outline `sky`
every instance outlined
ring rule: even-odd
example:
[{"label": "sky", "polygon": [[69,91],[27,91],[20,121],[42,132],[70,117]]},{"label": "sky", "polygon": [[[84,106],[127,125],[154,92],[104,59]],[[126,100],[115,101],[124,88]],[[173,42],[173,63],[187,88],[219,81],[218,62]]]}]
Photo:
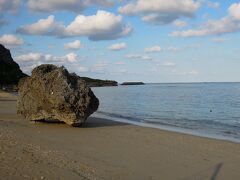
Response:
[{"label": "sky", "polygon": [[240,1],[234,0],[221,0],[215,1],[203,0],[119,0],[11,0],[0,0],[0,43],[10,49],[14,59],[25,73],[30,74],[33,68],[41,64],[54,64],[58,66],[65,66],[70,72],[74,72],[80,76],[87,76],[93,78],[117,80],[119,83],[127,81],[141,81],[149,83],[196,82],[240,82],[240,76]]}]

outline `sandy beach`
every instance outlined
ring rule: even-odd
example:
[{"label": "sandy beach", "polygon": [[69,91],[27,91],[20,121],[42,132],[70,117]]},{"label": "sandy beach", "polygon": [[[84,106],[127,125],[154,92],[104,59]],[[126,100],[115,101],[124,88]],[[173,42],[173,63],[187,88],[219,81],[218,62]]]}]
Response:
[{"label": "sandy beach", "polygon": [[218,179],[240,179],[240,144],[224,141],[205,138],[148,128],[141,127],[97,118],[89,118],[85,126],[80,128],[72,128],[65,124],[53,123],[31,123],[20,116],[16,114],[16,97],[4,92],[0,92],[0,171],[1,179],[139,179],[192,179],[209,179],[213,180]]}]

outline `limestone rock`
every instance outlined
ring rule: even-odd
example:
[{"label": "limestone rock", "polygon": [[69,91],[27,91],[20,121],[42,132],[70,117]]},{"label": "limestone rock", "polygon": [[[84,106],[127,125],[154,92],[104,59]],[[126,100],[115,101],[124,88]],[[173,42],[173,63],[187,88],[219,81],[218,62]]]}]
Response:
[{"label": "limestone rock", "polygon": [[98,109],[99,103],[98,99],[87,85],[85,81],[78,76],[74,74],[70,74],[64,67],[58,67],[54,65],[41,65],[32,70],[32,76],[22,79],[19,83],[19,96],[17,105],[17,109],[18,113],[23,115],[27,119],[34,121],[53,120],[63,121],[67,124],[74,126],[78,126],[85,122],[88,117]]}]

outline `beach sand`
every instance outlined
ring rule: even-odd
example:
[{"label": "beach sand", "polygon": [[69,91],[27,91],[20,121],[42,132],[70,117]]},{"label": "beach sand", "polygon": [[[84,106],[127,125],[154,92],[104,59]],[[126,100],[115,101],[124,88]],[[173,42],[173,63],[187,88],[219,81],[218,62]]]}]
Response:
[{"label": "beach sand", "polygon": [[16,97],[6,93],[0,92],[0,179],[115,179],[157,180],[162,179],[166,180],[171,179],[209,179],[213,180],[220,179],[234,180],[240,179],[240,144],[188,135],[132,125],[96,118],[89,118],[85,126],[80,128],[72,128],[65,124],[53,123],[31,123],[20,116],[16,114]]}]

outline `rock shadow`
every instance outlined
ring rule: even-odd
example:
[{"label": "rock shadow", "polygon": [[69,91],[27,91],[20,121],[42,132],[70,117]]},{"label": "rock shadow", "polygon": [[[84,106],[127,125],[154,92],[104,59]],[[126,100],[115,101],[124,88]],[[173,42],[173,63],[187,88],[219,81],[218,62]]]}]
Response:
[{"label": "rock shadow", "polygon": [[125,126],[129,124],[125,123],[109,120],[101,118],[90,117],[83,125],[78,128],[97,128],[104,127],[119,126]]},{"label": "rock shadow", "polygon": [[[79,126],[73,127],[74,128],[99,128],[103,127],[120,126],[124,126],[129,124],[125,123],[119,122],[108,120],[101,118],[90,117],[85,123]],[[64,122],[62,121],[56,120],[42,119],[44,120],[32,121],[32,123],[37,124],[65,124],[66,126],[70,126],[68,125]]]}]

